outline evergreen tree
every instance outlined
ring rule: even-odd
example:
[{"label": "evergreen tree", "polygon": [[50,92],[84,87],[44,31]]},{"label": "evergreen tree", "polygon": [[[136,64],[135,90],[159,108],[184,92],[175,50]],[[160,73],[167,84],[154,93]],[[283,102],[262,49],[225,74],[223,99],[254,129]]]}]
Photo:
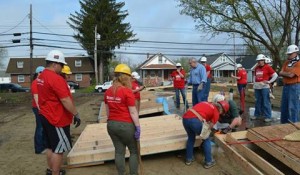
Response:
[{"label": "evergreen tree", "polygon": [[100,34],[100,39],[97,43],[97,61],[99,65],[98,68],[100,83],[103,83],[103,76],[109,74],[108,65],[113,56],[113,50],[117,47],[124,43],[137,41],[134,38],[135,34],[133,32],[129,23],[124,23],[123,21],[128,15],[127,10],[122,10],[122,8],[125,4],[125,2],[116,2],[116,0],[82,0],[78,2],[81,4],[81,9],[78,13],[77,11],[69,17],[70,22],[69,20],[68,24],[77,32],[73,37],[80,42],[82,47],[87,50],[89,55],[94,55],[95,27],[97,24],[97,33]]}]

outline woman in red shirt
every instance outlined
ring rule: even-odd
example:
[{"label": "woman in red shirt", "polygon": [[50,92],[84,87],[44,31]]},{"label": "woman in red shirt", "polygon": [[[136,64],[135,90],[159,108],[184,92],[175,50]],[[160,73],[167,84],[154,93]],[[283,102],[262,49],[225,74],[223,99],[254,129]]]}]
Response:
[{"label": "woman in red shirt", "polygon": [[140,80],[140,77],[138,73],[136,72],[132,72],[131,77],[132,75],[132,90],[135,96],[135,105],[137,109],[138,114],[139,114],[140,108],[140,102],[141,98],[140,95],[140,91],[141,91],[146,87],[144,86],[140,86],[138,80],[139,78]]},{"label": "woman in red shirt", "polygon": [[237,83],[238,89],[240,96],[240,109],[243,111],[245,111],[245,91],[247,83],[247,74],[246,70],[242,67],[242,64],[237,64],[236,66],[238,71],[237,74],[237,76],[235,76],[232,74],[231,73],[231,77],[237,79]]},{"label": "woman in red shirt", "polygon": [[113,144],[115,148],[115,163],[119,174],[126,174],[125,165],[125,159],[126,147],[128,147],[130,154],[129,160],[130,174],[138,174],[138,157],[137,142],[140,138],[140,127],[138,115],[137,110],[135,106],[135,98],[131,88],[131,71],[129,67],[125,64],[120,64],[116,66],[114,71],[115,75],[112,86],[106,91],[104,97],[104,101],[106,105],[106,109],[108,117],[107,130],[112,140]]}]

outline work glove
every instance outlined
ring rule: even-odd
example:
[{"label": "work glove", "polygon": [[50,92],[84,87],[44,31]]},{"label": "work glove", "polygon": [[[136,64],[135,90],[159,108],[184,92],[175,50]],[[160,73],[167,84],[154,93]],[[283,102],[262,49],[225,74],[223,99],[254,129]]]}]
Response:
[{"label": "work glove", "polygon": [[201,91],[203,88],[204,84],[205,83],[201,82],[198,87],[197,90],[197,91]]},{"label": "work glove", "polygon": [[140,136],[141,130],[140,126],[136,126],[135,130],[136,128],[134,135],[135,138],[138,142],[140,140]]},{"label": "work glove", "polygon": [[81,120],[79,116],[79,113],[75,114],[77,115],[74,115],[73,123],[75,126],[76,129],[79,125],[80,127],[81,121]]},{"label": "work glove", "polygon": [[227,134],[229,131],[230,133],[232,129],[229,125],[227,128],[221,130],[221,134]]}]

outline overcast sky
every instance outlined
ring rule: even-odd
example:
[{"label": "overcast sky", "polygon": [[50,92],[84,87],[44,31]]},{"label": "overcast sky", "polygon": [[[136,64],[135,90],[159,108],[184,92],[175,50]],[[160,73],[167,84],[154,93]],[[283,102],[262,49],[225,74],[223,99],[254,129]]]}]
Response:
[{"label": "overcast sky", "polygon": [[[181,43],[228,43],[232,44],[234,42],[226,35],[218,36],[212,39],[210,38],[209,34],[200,32],[195,30],[195,21],[189,16],[180,15],[180,11],[177,0],[126,0],[124,10],[128,10],[129,14],[125,21],[131,24],[133,31],[138,35],[135,37],[142,41],[163,41]],[[18,38],[11,35],[2,35],[19,32],[24,33],[29,32],[29,19],[27,15],[29,14],[30,4],[32,4],[33,12],[33,32],[41,32],[72,35],[75,32],[70,28],[66,22],[69,16],[80,9],[79,1],[75,0],[2,0],[0,3],[1,7],[0,16],[1,25],[0,23],[0,42],[1,46],[16,45],[11,43],[11,40],[21,38],[22,40],[20,44],[29,44],[29,34],[24,34]],[[121,47],[117,52],[127,52],[135,54],[117,54],[117,56],[133,60],[140,63],[146,59],[145,53],[158,53],[167,54],[167,57],[174,58],[178,55],[197,55],[218,53],[218,50],[200,50],[213,47],[214,46],[183,45],[148,43],[139,42]],[[24,47],[18,47],[8,48],[8,57],[29,57],[29,46]],[[62,36],[54,36],[34,33],[33,38],[72,41],[76,41],[70,37]],[[78,44],[73,44],[44,41],[37,41],[34,43],[50,45],[58,45],[75,48],[80,48]],[[33,53],[34,56],[45,55],[54,48],[41,47],[35,46]],[[87,54],[82,50],[70,50],[62,50],[68,56],[79,54]],[[196,50],[189,50],[171,49],[174,48],[193,48]]]}]

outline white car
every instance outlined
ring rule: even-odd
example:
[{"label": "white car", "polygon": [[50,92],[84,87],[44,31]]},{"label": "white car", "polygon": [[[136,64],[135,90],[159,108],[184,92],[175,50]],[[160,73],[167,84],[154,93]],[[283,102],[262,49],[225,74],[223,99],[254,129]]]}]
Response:
[{"label": "white car", "polygon": [[102,85],[96,85],[95,87],[95,91],[102,92],[106,91],[108,89],[112,86],[113,81],[108,81],[110,82],[106,82]]}]

